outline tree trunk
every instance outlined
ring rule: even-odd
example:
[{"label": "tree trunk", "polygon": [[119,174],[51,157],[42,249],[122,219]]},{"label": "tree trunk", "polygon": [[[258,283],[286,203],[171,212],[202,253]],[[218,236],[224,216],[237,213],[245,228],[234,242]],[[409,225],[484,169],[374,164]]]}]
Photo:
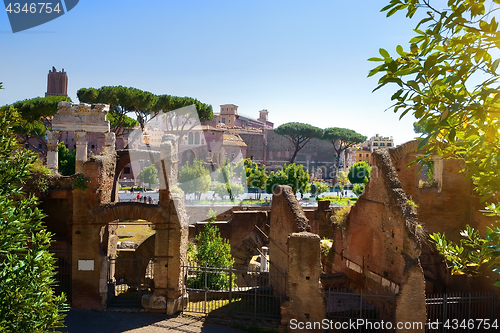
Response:
[{"label": "tree trunk", "polygon": [[299,150],[296,148],[291,158],[289,163],[291,164],[294,163],[294,162]]}]

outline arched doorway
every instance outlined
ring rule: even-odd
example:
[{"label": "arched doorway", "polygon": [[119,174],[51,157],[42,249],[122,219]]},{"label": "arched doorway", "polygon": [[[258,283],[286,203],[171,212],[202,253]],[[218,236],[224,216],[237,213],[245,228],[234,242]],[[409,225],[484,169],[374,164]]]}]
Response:
[{"label": "arched doorway", "polygon": [[186,163],[187,162],[189,166],[192,166],[195,158],[197,158],[196,157],[195,153],[191,150],[187,150],[183,152],[181,156],[181,162],[180,160],[181,165],[185,165]]}]

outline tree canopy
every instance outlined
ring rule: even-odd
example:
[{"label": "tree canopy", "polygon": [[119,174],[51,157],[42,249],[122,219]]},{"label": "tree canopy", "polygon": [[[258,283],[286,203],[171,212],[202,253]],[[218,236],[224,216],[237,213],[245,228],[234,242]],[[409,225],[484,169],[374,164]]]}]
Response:
[{"label": "tree canopy", "polygon": [[158,97],[150,92],[144,91],[136,88],[119,86],[104,86],[100,88],[82,88],[77,91],[77,96],[80,102],[89,103],[102,103],[110,105],[110,110],[116,122],[113,131],[119,134],[123,126],[127,113],[135,113],[138,122],[142,129],[144,129],[145,123],[159,112],[156,108]]},{"label": "tree canopy", "polygon": [[265,189],[268,177],[265,171],[264,167],[259,166],[254,162],[248,158],[244,160],[247,185],[249,189],[256,189],[257,193],[256,198],[259,199],[261,198],[261,190]]},{"label": "tree canopy", "polygon": [[[80,102],[91,103],[102,103],[110,105],[110,111],[115,121],[114,131],[119,134],[126,124],[127,118],[127,113],[135,113],[137,121],[140,125],[142,130],[148,121],[162,112],[166,113],[167,129],[180,131],[179,136],[193,128],[197,124],[190,124],[190,122],[196,115],[201,121],[212,119],[213,115],[212,106],[203,103],[195,99],[188,97],[179,97],[168,95],[156,95],[152,93],[135,88],[119,86],[104,86],[100,88],[82,88],[78,90],[77,95]],[[185,110],[181,114],[182,121],[179,121],[179,114],[175,113],[169,113],[169,111],[181,109]],[[193,112],[191,108],[183,108],[190,105],[194,105],[196,108]]]},{"label": "tree canopy", "polygon": [[287,185],[291,187],[294,194],[295,193],[299,192],[302,194],[308,193],[309,189],[309,175],[302,165],[292,164],[285,164],[282,169],[275,172],[271,172],[268,177],[266,185],[266,192],[269,194],[273,194],[274,190],[277,185]]},{"label": "tree canopy", "polygon": [[199,199],[201,195],[209,190],[211,182],[210,172],[203,164],[202,160],[194,159],[192,167],[187,163],[183,166],[179,172],[178,181],[180,183],[179,186],[184,192],[189,193],[194,193],[197,197]]},{"label": "tree canopy", "polygon": [[65,309],[65,296],[56,296],[52,287],[56,283],[54,279],[54,270],[55,260],[48,250],[51,242],[51,234],[46,231],[42,219],[44,215],[37,207],[37,199],[33,196],[26,196],[23,192],[23,185],[30,177],[30,171],[38,156],[32,152],[21,148],[17,141],[14,126],[18,126],[22,119],[13,107],[0,108],[0,185],[0,251],[2,259],[0,267],[0,332],[48,332],[58,327],[62,327],[64,315],[61,311]]},{"label": "tree canopy", "polygon": [[[411,112],[418,120],[418,129],[424,134],[418,148],[426,150],[419,162],[433,155],[441,155],[445,158],[464,159],[468,178],[472,179],[483,201],[489,202],[487,209],[490,215],[500,217],[500,206],[496,195],[500,185],[499,161],[498,154],[500,150],[500,100],[498,66],[500,62],[498,58],[500,31],[495,13],[499,8],[500,1],[468,0],[462,1],[452,0],[435,7],[427,0],[410,0],[400,1],[392,0],[383,10],[390,16],[400,11],[405,11],[407,17],[412,18],[417,11],[427,15],[417,23],[414,36],[405,47],[398,45],[394,57],[385,49],[379,49],[380,56],[368,59],[380,63],[368,75],[381,74],[376,90],[388,84],[397,84],[396,91],[392,96],[394,112],[401,112],[400,118]],[[434,234],[432,238],[440,251],[451,264],[453,273],[475,275],[482,271],[482,266],[489,266],[490,276],[498,277],[500,270],[500,230],[496,224],[485,230],[486,238],[468,226],[462,233],[464,237],[460,245],[447,242],[444,235]]]},{"label": "tree canopy", "polygon": [[[29,138],[35,138],[43,147],[46,143],[44,139],[47,129],[50,128],[51,117],[58,112],[57,106],[60,101],[70,101],[70,97],[60,96],[48,96],[46,97],[39,97],[18,101],[10,105],[6,105],[1,108],[6,109],[11,107],[11,106],[15,108],[20,116],[19,122],[17,124],[14,129],[21,140],[20,144],[29,143]],[[32,145],[31,147],[33,150],[41,153],[44,149],[39,149],[38,146]]]},{"label": "tree canopy", "polygon": [[323,135],[323,130],[317,127],[308,124],[295,122],[292,122],[281,125],[274,130],[274,132],[285,137],[293,144],[294,148],[294,152],[289,162],[294,163],[296,157],[299,151],[313,138],[319,138]]},{"label": "tree canopy", "polygon": [[324,130],[322,137],[323,140],[327,140],[331,142],[336,156],[335,166],[334,183],[336,182],[338,171],[339,171],[340,159],[341,154],[354,145],[364,142],[366,140],[366,136],[361,135],[353,130],[344,128],[332,127],[334,128],[328,128]]},{"label": "tree canopy", "polygon": [[70,151],[65,145],[64,142],[60,142],[58,146],[58,171],[64,176],[69,176],[75,174],[76,154],[75,150]]},{"label": "tree canopy", "polygon": [[322,193],[330,191],[328,185],[322,182],[316,181],[312,181],[314,182],[311,182],[309,187],[309,191],[311,194],[311,196],[317,196]]},{"label": "tree canopy", "polygon": [[[121,127],[124,128],[133,128],[139,124],[140,123],[136,120],[127,116],[125,116],[121,121]],[[118,125],[119,120],[117,118],[115,114],[111,112],[107,114],[106,119],[110,121],[110,127],[115,129]]]},{"label": "tree canopy", "polygon": [[153,164],[140,171],[139,176],[138,176],[141,181],[148,184],[148,186],[152,186],[150,185],[158,183],[158,178],[157,180],[158,175],[158,171],[155,165]]},{"label": "tree canopy", "polygon": [[350,167],[348,175],[348,179],[352,184],[367,183],[370,177],[371,167],[367,162],[363,161],[356,163]]}]

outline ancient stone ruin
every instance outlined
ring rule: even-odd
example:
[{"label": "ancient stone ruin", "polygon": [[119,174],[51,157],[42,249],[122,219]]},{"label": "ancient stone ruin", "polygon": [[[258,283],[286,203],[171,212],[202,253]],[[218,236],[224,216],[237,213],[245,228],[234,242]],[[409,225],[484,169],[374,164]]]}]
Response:
[{"label": "ancient stone ruin", "polygon": [[115,140],[115,133],[110,132],[110,124],[106,117],[109,107],[108,105],[100,104],[88,104],[84,103],[76,104],[69,102],[60,102],[58,105],[58,111],[54,116],[52,122],[52,130],[46,132],[47,138],[47,164],[50,169],[57,170],[58,166],[58,147],[60,135],[62,131],[75,132],[76,140],[76,161],[75,165],[76,173],[82,172],[83,168],[83,163],[87,160],[88,132],[104,133],[105,137],[105,146],[114,150]]},{"label": "ancient stone ruin", "polygon": [[[476,286],[478,280],[464,278],[452,279],[446,274],[442,260],[424,241],[426,231],[445,231],[451,235],[469,223],[479,228],[490,222],[479,213],[479,200],[472,192],[472,185],[459,174],[460,162],[435,160],[436,186],[419,187],[418,166],[406,167],[416,154],[416,143],[412,142],[397,148],[376,151],[373,155],[373,173],[364,193],[351,210],[344,224],[338,224],[332,218],[337,208],[330,208],[329,203],[320,201],[317,208],[302,208],[289,187],[279,186],[270,207],[235,207],[217,215],[222,236],[230,240],[235,269],[247,269],[253,256],[264,247],[269,247],[269,273],[286,275],[286,284],[270,278],[269,285],[281,300],[281,323],[286,326],[292,318],[305,321],[321,321],[331,309],[326,291],[330,287],[343,287],[350,291],[371,295],[380,294],[391,296],[396,300],[394,308],[380,306],[378,312],[381,318],[396,321],[426,321],[425,293],[443,289]],[[57,170],[57,145],[61,131],[75,131],[77,139],[77,176],[67,177],[54,176],[50,181],[51,190],[41,205],[48,214],[47,223],[50,229],[65,237],[71,249],[72,307],[105,308],[124,269],[109,263],[117,257],[117,229],[121,220],[146,220],[156,232],[145,241],[122,257],[131,259],[143,256],[153,259],[153,271],[147,273],[151,280],[153,294],[142,296],[142,304],[147,310],[173,314],[181,310],[185,280],[181,267],[187,263],[186,252],[189,238],[193,239],[202,229],[209,207],[192,207],[187,215],[182,193],[172,192],[177,183],[178,155],[175,135],[163,135],[159,153],[145,152],[159,168],[160,184],[158,205],[135,202],[119,202],[116,189],[117,174],[131,159],[130,154],[122,152],[117,156],[114,147],[114,134],[109,131],[109,122],[105,120],[107,106],[62,102],[54,118],[53,129],[48,132],[48,166]],[[104,132],[106,145],[102,155],[87,158],[86,145],[87,132]],[[333,240],[329,255],[322,254],[320,243],[323,236]],[[144,275],[147,266],[140,266],[138,273]],[[458,192],[468,194],[458,199],[453,194]],[[83,179],[85,183],[74,186]]]}]

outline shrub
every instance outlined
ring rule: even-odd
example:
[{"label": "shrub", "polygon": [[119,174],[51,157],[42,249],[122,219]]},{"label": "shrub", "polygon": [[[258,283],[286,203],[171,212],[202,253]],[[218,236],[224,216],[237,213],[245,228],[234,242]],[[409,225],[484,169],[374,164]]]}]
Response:
[{"label": "shrub", "polygon": [[[210,219],[201,233],[196,236],[196,248],[192,245],[188,247],[188,260],[190,260],[200,267],[229,268],[234,264],[234,258],[230,255],[231,248],[228,240],[222,238],[218,228],[214,223],[216,218],[211,210],[209,214]],[[187,283],[188,287],[197,289],[205,287],[205,281],[207,281],[206,287],[213,290],[220,290],[229,288],[230,284],[230,277],[225,271],[211,270],[207,270],[210,272],[204,272],[200,270],[197,276],[188,278]],[[233,286],[236,278],[233,273]]]},{"label": "shrub", "polygon": [[352,188],[353,193],[359,196],[364,192],[365,188],[365,183],[360,183],[362,184],[353,184],[353,190]]},{"label": "shrub", "polygon": [[336,210],[335,211],[332,217],[332,222],[342,227],[346,225],[347,219],[347,217],[350,212],[352,207],[351,205],[347,205],[340,208]]},{"label": "shrub", "polygon": [[37,159],[34,153],[20,148],[13,130],[20,118],[14,108],[0,108],[0,185],[0,258],[0,332],[46,332],[54,328],[63,326],[64,313],[62,313],[66,308],[64,295],[56,296],[52,287],[55,283],[54,276],[54,270],[55,260],[48,250],[51,242],[51,234],[47,232],[42,221],[44,214],[37,208],[38,202],[34,196],[27,197],[22,191],[23,184],[29,179],[33,165]]}]

